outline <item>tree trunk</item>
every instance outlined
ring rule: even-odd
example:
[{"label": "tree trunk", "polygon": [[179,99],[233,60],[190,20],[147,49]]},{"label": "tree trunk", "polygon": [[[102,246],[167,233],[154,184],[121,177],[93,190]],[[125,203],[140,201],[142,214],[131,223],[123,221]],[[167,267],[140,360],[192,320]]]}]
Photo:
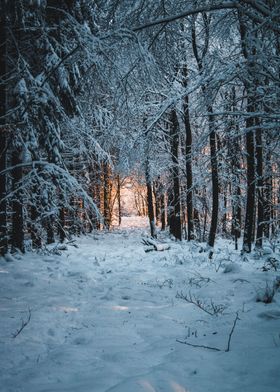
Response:
[{"label": "tree trunk", "polygon": [[[183,104],[184,118],[186,137],[186,166],[187,188],[187,219],[188,241],[195,239],[194,238],[194,233],[193,212],[193,191],[192,186],[193,188],[192,163],[192,133],[190,121],[189,104],[189,97],[190,96],[186,95]],[[182,73],[183,73],[183,85],[186,89],[188,84],[187,85],[188,72],[187,67],[188,66],[184,65]]]},{"label": "tree trunk", "polygon": [[60,207],[59,212],[59,220],[58,231],[60,242],[63,243],[66,237],[65,231],[64,226],[65,228],[65,209],[62,207]]},{"label": "tree trunk", "polygon": [[165,196],[164,192],[162,192],[160,198],[160,202],[161,218],[161,230],[164,231],[166,227],[166,215],[165,200]]},{"label": "tree trunk", "polygon": [[121,201],[121,190],[120,177],[118,174],[117,179],[117,192],[118,208],[118,224],[120,227],[122,218]]},{"label": "tree trunk", "polygon": [[195,207],[194,209],[194,224],[196,229],[197,237],[198,241],[201,241],[202,239],[202,235],[201,230],[200,219],[199,212]]},{"label": "tree trunk", "polygon": [[[37,226],[38,224],[38,218],[39,216],[36,205],[32,205],[30,214],[31,218],[30,232],[32,243],[32,248],[35,249],[40,249],[42,245],[42,240]],[[34,193],[36,192],[34,189]]]},{"label": "tree trunk", "polygon": [[272,218],[272,172],[271,155],[270,151],[267,151],[265,160],[266,162],[265,166],[266,172],[265,178],[264,193],[264,223],[264,235],[268,240],[270,237],[270,226],[271,226],[270,222]]},{"label": "tree trunk", "polygon": [[[101,211],[101,174],[100,165],[96,162],[93,163],[93,168],[92,185],[91,187],[92,197],[95,203],[98,210]],[[99,220],[97,216],[95,213],[92,220],[93,228],[99,231],[101,227],[100,222],[100,218]]]},{"label": "tree trunk", "polygon": [[256,130],[256,163],[257,185],[257,224],[256,247],[261,248],[263,244],[263,233],[264,225],[263,227],[264,219],[264,203],[263,205],[264,200],[263,171],[263,153],[262,136],[259,122],[257,123],[258,127]]},{"label": "tree trunk", "polygon": [[246,62],[247,78],[244,83],[247,94],[247,112],[249,115],[246,120],[246,143],[247,165],[247,185],[246,208],[243,244],[242,252],[250,253],[252,248],[252,244],[254,233],[255,201],[255,189],[256,187],[255,182],[256,178],[255,173],[255,132],[253,128],[255,125],[255,118],[253,114],[256,109],[255,103],[256,85],[254,80],[255,76],[255,67],[254,56],[256,52],[255,41],[248,31],[248,26],[246,23],[246,19],[242,12],[238,12],[240,33],[241,43],[243,55]]},{"label": "tree trunk", "polygon": [[147,196],[148,214],[150,225],[151,237],[156,238],[156,234],[155,219],[153,201],[153,197],[152,182],[150,176],[149,162],[147,160],[146,167],[146,178]]},{"label": "tree trunk", "polygon": [[[254,125],[254,120],[252,116],[247,118],[246,123],[247,132],[246,133],[246,142],[247,164],[247,189],[246,206],[246,210],[244,228],[243,251],[244,252],[250,253],[252,248],[253,234],[254,223],[255,201],[255,152],[254,133],[252,129]],[[251,102],[251,98],[252,97],[248,96],[248,100],[247,111],[250,113],[254,112],[254,107]]]},{"label": "tree trunk", "polygon": [[[5,10],[5,5],[1,4],[0,9],[0,78],[1,82],[0,85],[0,172],[5,170],[7,165],[6,160],[6,155],[8,143],[8,138],[5,118],[7,107],[7,94],[6,90],[7,86],[5,82],[3,82],[7,76],[6,73],[6,60],[7,62],[6,53],[6,24],[7,22]],[[5,255],[8,250],[8,243],[7,220],[7,202],[5,198],[7,190],[7,177],[5,173],[0,176],[0,255]]]},{"label": "tree trunk", "polygon": [[[23,173],[22,167],[17,167],[12,170],[12,187],[14,195],[13,194],[12,209],[12,232],[11,239],[12,251],[15,252],[18,250],[24,253],[25,250],[24,245],[24,231],[23,208],[23,199],[21,191],[19,190],[21,179],[22,181]],[[12,154],[12,166],[18,165],[22,163],[21,156],[22,156],[22,152],[18,150],[14,150]]]},{"label": "tree trunk", "polygon": [[[234,238],[235,242],[235,250],[239,249],[238,248],[238,240],[241,235],[241,218],[242,214],[241,203],[241,189],[240,184],[241,160],[241,156],[240,141],[238,136],[239,130],[237,120],[233,116],[231,126],[234,132],[233,137],[228,143],[229,147],[229,153],[231,161],[232,177],[232,222],[231,233]],[[235,87],[232,87],[231,96],[231,107],[233,112],[237,112],[236,100],[236,96]]]},{"label": "tree trunk", "polygon": [[214,121],[213,110],[212,106],[208,106],[208,113],[211,113],[208,117],[210,136],[210,147],[211,165],[212,187],[212,209],[211,224],[209,233],[208,244],[211,248],[214,246],[218,220],[219,202],[219,192],[218,169],[217,154],[216,141],[215,126]]},{"label": "tree trunk", "polygon": [[109,171],[109,167],[108,163],[104,163],[103,166],[103,176],[104,180],[103,185],[104,205],[103,211],[104,217],[104,224],[105,228],[109,229],[111,221],[110,216],[110,184]]},{"label": "tree trunk", "polygon": [[223,192],[223,199],[224,203],[223,207],[224,211],[222,221],[222,231],[225,236],[229,235],[228,234],[227,225],[227,187],[224,187]]},{"label": "tree trunk", "polygon": [[181,222],[180,207],[180,190],[179,167],[178,157],[179,145],[179,125],[175,108],[173,108],[171,112],[171,124],[170,129],[171,149],[172,163],[173,163],[171,171],[172,175],[173,183],[173,195],[171,208],[170,221],[170,231],[173,236],[178,240],[182,240]]},{"label": "tree trunk", "polygon": [[161,221],[161,217],[160,200],[160,196],[159,191],[160,185],[159,180],[153,182],[153,189],[155,204],[155,211],[156,225],[159,225]]}]

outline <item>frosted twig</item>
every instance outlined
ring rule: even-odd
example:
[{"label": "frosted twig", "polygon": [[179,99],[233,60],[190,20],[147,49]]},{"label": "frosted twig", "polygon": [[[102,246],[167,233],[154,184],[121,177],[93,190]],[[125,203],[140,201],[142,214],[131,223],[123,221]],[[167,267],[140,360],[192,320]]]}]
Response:
[{"label": "frosted twig", "polygon": [[238,312],[236,312],[236,317],[233,324],[232,328],[229,335],[227,347],[225,350],[225,352],[229,352],[230,348],[230,346],[232,335],[236,326],[237,320],[240,320]]},{"label": "frosted twig", "polygon": [[226,349],[222,349],[215,347],[205,345],[201,345],[189,343],[185,341],[183,341],[176,339],[177,342],[183,344],[193,347],[199,348],[203,348],[215,351],[217,351],[222,352],[220,351],[229,352],[230,350],[230,345],[232,336],[236,326],[237,320],[240,320],[238,312],[237,311],[236,315],[231,331],[230,331],[227,345]]},{"label": "frosted twig", "polygon": [[12,335],[13,338],[16,338],[29,323],[31,318],[31,310],[29,307],[28,312],[28,316],[26,320],[23,320],[22,318],[22,324],[20,328],[14,333]]},{"label": "frosted twig", "polygon": [[182,293],[177,292],[176,297],[177,298],[185,300],[187,302],[192,304],[196,306],[203,311],[212,316],[220,314],[225,310],[225,306],[223,304],[219,304],[215,305],[212,299],[210,305],[193,296],[191,292],[189,292],[189,295],[185,295],[181,292]]},{"label": "frosted twig", "polygon": [[185,341],[181,341],[177,339],[176,340],[177,342],[183,344],[194,347],[204,348],[216,351],[224,351],[218,348],[204,345],[200,345],[189,343]]}]

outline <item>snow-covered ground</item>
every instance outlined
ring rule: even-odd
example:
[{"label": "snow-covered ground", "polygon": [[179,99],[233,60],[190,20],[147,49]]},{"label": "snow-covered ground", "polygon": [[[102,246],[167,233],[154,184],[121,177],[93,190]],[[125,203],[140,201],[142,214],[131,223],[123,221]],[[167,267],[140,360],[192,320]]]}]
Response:
[{"label": "snow-covered ground", "polygon": [[[170,242],[170,250],[145,253],[141,238],[149,233],[142,222],[139,228],[133,229],[127,218],[123,228],[109,233],[97,233],[77,240],[78,248],[68,245],[61,255],[29,253],[12,262],[0,261],[0,392],[7,392],[71,392],[225,392],[229,391],[248,392],[280,392],[280,291],[276,292],[272,303],[255,302],[257,297],[263,297],[263,290],[274,285],[279,274],[274,268],[267,271],[262,270],[266,256],[242,259],[229,242],[219,241],[213,261],[209,261],[206,253],[200,253],[200,245]],[[196,304],[188,303],[182,296],[192,299]],[[268,257],[279,258],[279,254],[273,254]],[[23,322],[28,323],[20,332]]]}]

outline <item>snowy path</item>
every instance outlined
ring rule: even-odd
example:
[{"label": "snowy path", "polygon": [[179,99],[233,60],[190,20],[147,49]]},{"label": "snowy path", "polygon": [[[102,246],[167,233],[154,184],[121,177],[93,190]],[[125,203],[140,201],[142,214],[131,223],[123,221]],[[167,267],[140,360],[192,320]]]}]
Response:
[{"label": "snowy path", "polygon": [[[69,247],[62,256],[29,254],[14,262],[0,261],[0,315],[1,319],[0,338],[0,392],[54,392],[58,391],[85,392],[222,392],[233,391],[256,392],[280,392],[280,293],[275,294],[275,301],[271,304],[255,303],[256,291],[275,279],[276,271],[263,272],[259,269],[263,264],[263,260],[244,262],[228,248],[217,255],[211,265],[197,246],[172,242],[170,251],[145,253],[140,237],[146,233],[144,228],[96,234],[79,240],[79,248]],[[212,316],[176,296],[178,292],[195,295],[208,305],[212,299],[214,304],[224,306],[222,314]],[[231,350],[227,352],[196,348],[178,343],[176,339],[199,345],[205,345],[225,349],[237,310],[240,318],[232,337]],[[26,320],[31,308],[31,321],[15,339],[11,336],[21,327],[21,319]],[[225,260],[230,257],[237,266],[229,273],[223,273]]]}]

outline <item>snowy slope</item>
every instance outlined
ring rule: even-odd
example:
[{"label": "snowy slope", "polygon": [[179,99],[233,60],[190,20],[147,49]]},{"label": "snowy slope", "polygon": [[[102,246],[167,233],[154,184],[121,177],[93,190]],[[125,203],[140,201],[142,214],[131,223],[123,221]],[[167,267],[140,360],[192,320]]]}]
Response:
[{"label": "snowy slope", "polygon": [[[273,303],[256,302],[256,297],[261,295],[267,284],[271,288],[280,272],[274,270],[262,271],[265,256],[242,260],[229,242],[219,242],[213,262],[209,262],[206,253],[199,253],[200,245],[170,242],[170,251],[145,253],[141,238],[148,234],[147,228],[142,227],[137,229],[125,228],[108,233],[98,233],[78,240],[78,248],[69,245],[62,255],[49,254],[39,255],[30,253],[12,262],[0,261],[0,315],[1,319],[0,338],[0,392],[54,392],[58,391],[85,392],[227,392],[231,391],[260,392],[280,392],[280,293],[276,292]],[[236,311],[239,318],[231,336],[230,351],[226,352],[230,334],[236,319]],[[182,296],[192,297],[203,308],[183,300]],[[30,322],[15,336],[24,322],[28,321],[29,309],[31,313]],[[183,342],[191,344],[210,348],[189,346]]]}]

